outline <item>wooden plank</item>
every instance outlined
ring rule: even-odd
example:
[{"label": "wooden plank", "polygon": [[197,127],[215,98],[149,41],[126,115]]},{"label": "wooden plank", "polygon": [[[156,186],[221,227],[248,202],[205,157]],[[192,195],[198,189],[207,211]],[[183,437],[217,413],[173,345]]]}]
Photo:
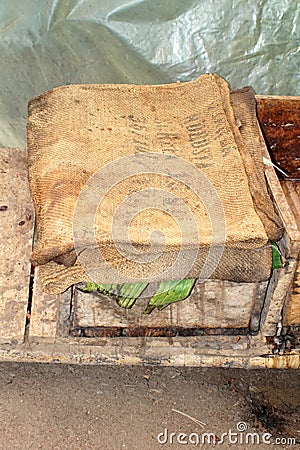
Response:
[{"label": "wooden plank", "polygon": [[65,338],[57,338],[55,344],[43,341],[21,344],[13,348],[7,348],[0,344],[0,361],[46,362],[107,365],[105,364],[139,365],[209,367],[263,368],[300,369],[300,353],[295,351],[281,356],[272,356],[272,349],[265,341],[262,335],[251,337],[244,336],[209,336],[182,338],[178,337],[169,339],[163,338],[114,338],[107,339],[79,338],[75,339]]},{"label": "wooden plank", "polygon": [[251,317],[250,325],[249,327],[251,334],[253,334],[259,331],[261,324],[261,317],[265,301],[265,299],[267,291],[268,283],[270,282],[261,282],[263,283],[258,283],[257,288],[255,302],[252,310]]},{"label": "wooden plank", "polygon": [[300,97],[274,96],[260,96],[256,96],[257,104],[257,114],[265,136],[269,145],[269,149],[278,166],[292,178],[300,178],[300,168],[299,164],[300,152]]},{"label": "wooden plank", "polygon": [[290,290],[290,294],[284,308],[283,317],[283,325],[285,326],[300,325],[300,262],[298,261],[297,267],[292,285]]},{"label": "wooden plank", "polygon": [[[285,326],[300,325],[300,272],[299,261],[290,292],[290,294],[285,304],[283,315],[283,325]],[[281,183],[284,192],[286,196],[287,201],[293,213],[299,230],[300,230],[300,182],[290,181],[282,181]]]},{"label": "wooden plank", "polygon": [[[202,340],[203,347],[198,346],[199,339],[193,338],[189,341],[185,338],[174,339],[171,345],[166,339],[159,343],[158,338],[154,338],[150,341],[145,342],[143,338],[112,338],[97,344],[86,338],[77,340],[73,339],[72,343],[68,342],[45,343],[41,341],[37,343],[28,343],[9,350],[0,347],[0,361],[52,362],[109,365],[113,364],[132,365],[183,366],[202,367],[206,366],[221,367],[238,367],[247,368],[251,367],[251,360],[255,358],[255,368],[264,366],[265,358],[259,356],[267,351],[265,346],[256,350],[256,354],[252,355],[245,337],[237,341],[236,337],[228,337],[226,341],[217,343],[214,338],[213,345],[206,339]],[[89,342],[82,343],[84,340]]]},{"label": "wooden plank", "polygon": [[154,311],[149,315],[142,314],[149,299],[139,299],[131,310],[124,310],[117,305],[114,300],[100,294],[92,294],[76,291],[76,302],[73,325],[75,329],[82,329],[90,327],[97,328],[106,327],[112,333],[111,328],[126,329],[127,333],[149,333],[151,329],[155,329],[157,334],[161,330],[173,328],[187,331],[192,329],[231,328],[244,328],[248,329],[257,295],[261,298],[262,290],[266,291],[266,283],[238,283],[216,280],[208,280],[204,283],[197,283],[188,299],[171,305],[162,311]]},{"label": "wooden plank", "polygon": [[0,149],[0,173],[1,181],[0,204],[0,228],[1,232],[0,257],[0,341],[15,340],[22,343],[24,337],[30,278],[30,264],[29,259],[32,245],[33,219],[34,212],[30,197],[27,179],[27,154],[25,150],[15,149]]},{"label": "wooden plank", "polygon": [[268,287],[264,308],[262,312],[262,326],[261,331],[264,336],[274,336],[276,333],[278,324],[282,317],[282,310],[285,302],[289,295],[297,266],[297,261],[291,259],[284,268],[274,270],[273,275]]},{"label": "wooden plank", "polygon": [[298,181],[289,181],[285,180],[281,182],[281,185],[286,198],[288,204],[294,216],[298,229],[298,230],[300,234],[300,182]]},{"label": "wooden plank", "polygon": [[[274,356],[272,355],[268,357],[263,358],[250,358],[250,368],[260,368],[262,367],[270,369],[300,369],[300,354],[285,354],[287,355]],[[262,365],[263,362],[263,367]]]},{"label": "wooden plank", "polygon": [[[300,250],[300,232],[294,215],[288,203],[282,187],[273,167],[265,164],[265,175],[275,203],[278,211],[282,219],[285,230],[285,234],[284,238],[285,242],[286,256],[298,259]],[[266,148],[265,143],[261,135],[262,153],[266,159],[270,160],[270,156]]]},{"label": "wooden plank", "polygon": [[57,336],[68,335],[69,322],[71,299],[71,288],[62,294],[60,295],[52,295],[42,292],[38,277],[38,268],[36,268],[34,278],[32,298],[32,303],[30,323],[28,336],[28,340],[31,342],[40,338],[46,339],[50,342],[54,342]]}]

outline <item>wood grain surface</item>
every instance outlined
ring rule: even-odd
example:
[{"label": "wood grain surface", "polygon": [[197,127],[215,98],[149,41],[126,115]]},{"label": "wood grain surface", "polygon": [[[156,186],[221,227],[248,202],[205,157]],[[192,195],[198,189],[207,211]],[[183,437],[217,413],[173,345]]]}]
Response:
[{"label": "wood grain surface", "polygon": [[1,232],[0,261],[0,341],[15,341],[22,342],[24,338],[30,279],[30,269],[31,265],[29,259],[32,246],[33,225],[34,215],[33,207],[29,192],[27,177],[27,154],[25,150],[15,149],[0,149],[0,178],[1,182],[0,201],[0,228]]}]

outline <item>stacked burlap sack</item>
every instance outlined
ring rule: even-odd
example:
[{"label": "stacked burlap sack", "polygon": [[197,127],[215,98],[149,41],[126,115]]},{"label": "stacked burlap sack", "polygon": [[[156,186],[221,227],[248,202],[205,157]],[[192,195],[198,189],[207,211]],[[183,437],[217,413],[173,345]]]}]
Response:
[{"label": "stacked burlap sack", "polygon": [[[28,128],[29,181],[36,212],[37,237],[32,255],[32,262],[40,267],[39,271],[42,288],[49,293],[60,293],[73,284],[92,280],[104,283],[147,280],[157,280],[206,277],[244,282],[266,281],[271,274],[272,262],[271,241],[276,241],[282,236],[282,224],[275,210],[265,181],[262,154],[262,142],[256,115],[255,96],[249,87],[231,93],[225,80],[214,74],[206,74],[192,82],[153,86],[119,85],[73,85],[56,88],[33,99],[29,103]],[[125,207],[119,215],[117,209],[127,203],[135,214],[127,218]],[[95,211],[95,203],[102,188],[105,184],[105,193]],[[182,244],[185,248],[184,259],[178,265],[178,260]],[[215,255],[206,268],[210,252],[215,249]],[[193,218],[188,218],[184,204]],[[178,269],[185,265],[185,274]],[[170,211],[178,215],[176,221]],[[157,193],[157,209],[154,203]]]}]

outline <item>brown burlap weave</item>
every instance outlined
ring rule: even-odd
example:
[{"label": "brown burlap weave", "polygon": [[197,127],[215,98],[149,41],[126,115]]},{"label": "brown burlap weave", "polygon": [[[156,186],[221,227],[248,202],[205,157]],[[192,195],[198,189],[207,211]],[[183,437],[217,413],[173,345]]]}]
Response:
[{"label": "brown burlap weave", "polygon": [[[223,255],[210,278],[250,282],[265,280],[270,276],[271,266],[270,240],[276,240],[281,236],[282,226],[269,196],[264,176],[259,132],[256,119],[254,95],[249,88],[230,94],[228,84],[216,75],[207,74],[192,82],[155,86],[113,85],[78,85],[59,87],[31,100],[29,105],[28,124],[29,179],[36,211],[37,241],[32,254],[33,263],[40,266],[41,287],[48,293],[60,293],[72,284],[91,279],[76,258],[73,239],[73,223],[75,206],[81,191],[90,177],[109,163],[127,155],[149,152],[155,152],[158,158],[163,154],[175,155],[199,168],[210,181],[222,204],[226,223],[226,240]],[[129,232],[131,243],[140,250],[149,251],[149,231],[159,228],[165,235],[165,246],[161,256],[148,264],[139,264],[119,254],[111,234],[111,223],[117,207],[132,194],[143,189],[160,189],[184,200],[194,217],[200,237],[197,241],[191,232],[190,249],[200,245],[198,257],[185,276],[197,278],[210,248],[212,227],[209,215],[200,199],[189,187],[182,184],[174,173],[174,180],[162,175],[146,173],[127,178],[107,192],[97,211],[95,226],[97,242],[107,264],[96,268],[103,283],[109,278],[109,265],[138,281],[142,277],[158,276],[175,260],[181,245],[181,227],[166,212],[147,207],[131,220]],[[83,255],[89,244],[82,241],[81,250]],[[88,257],[92,264],[93,254],[89,250]],[[154,255],[157,247],[153,245],[150,250]],[[180,279],[174,271],[171,278]]]}]

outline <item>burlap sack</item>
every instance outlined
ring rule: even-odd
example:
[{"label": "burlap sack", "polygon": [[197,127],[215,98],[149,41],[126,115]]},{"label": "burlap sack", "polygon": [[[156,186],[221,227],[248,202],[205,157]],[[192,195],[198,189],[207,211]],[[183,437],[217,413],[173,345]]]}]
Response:
[{"label": "burlap sack", "polygon": [[[81,85],[60,87],[32,99],[29,105],[28,125],[29,176],[31,190],[36,209],[37,241],[32,254],[33,263],[40,266],[40,277],[43,289],[50,293],[60,293],[72,284],[91,280],[91,272],[86,270],[86,264],[96,262],[97,282],[111,282],[110,268],[135,281],[149,277],[164,280],[168,269],[168,279],[180,279],[183,275],[173,268],[182,244],[182,235],[190,236],[183,264],[191,262],[185,277],[198,277],[212,247],[222,248],[222,224],[215,223],[224,214],[226,225],[226,240],[221,259],[209,274],[211,278],[250,282],[266,280],[270,276],[271,256],[270,239],[279,239],[282,225],[275,212],[265,184],[253,96],[250,91],[239,92],[231,96],[227,83],[216,75],[204,75],[194,82],[155,86],[113,85]],[[117,235],[111,236],[112,220],[119,206],[138,191],[139,201],[144,194],[140,190],[150,192],[154,189],[158,192],[166,192],[166,205],[181,198],[196,222],[198,237],[192,225],[190,234],[185,210],[178,204],[179,225],[170,216],[168,209],[156,211],[154,207],[141,207],[140,213],[132,218],[129,229],[130,243],[124,241],[123,230],[128,224],[125,211],[116,224]],[[87,227],[94,215],[93,196],[86,195],[82,203],[82,194],[88,180],[102,168],[106,169],[102,183],[112,183],[97,210],[95,221],[96,248],[89,234],[80,243],[80,262],[74,249],[73,226]],[[214,194],[202,182],[200,199],[188,183],[183,183],[171,157],[169,167],[165,155],[174,155],[198,168],[213,185]],[[128,155],[148,155],[153,152],[162,166],[161,174],[150,172],[148,159],[132,162],[141,164],[141,173],[127,178],[128,168],[119,163],[110,170],[108,164]],[[133,257],[136,248],[153,258],[148,263],[135,261]],[[155,235],[150,244],[149,233],[158,227],[165,235],[165,245],[162,251],[161,235]],[[212,195],[211,205],[203,204],[202,196]],[[79,197],[85,214],[78,214]],[[222,211],[214,207],[218,204],[215,193],[222,204]],[[99,248],[105,264],[97,261]],[[196,260],[191,259],[200,244]],[[212,230],[215,225],[216,234],[212,240]],[[191,186],[195,180],[191,169]],[[114,185],[119,176],[121,183]]]},{"label": "burlap sack", "polygon": [[233,130],[235,136],[248,178],[249,187],[255,208],[264,225],[268,236],[271,240],[276,241],[281,238],[283,225],[281,220],[275,211],[273,203],[270,199],[270,197],[264,175],[264,167],[261,148],[261,135],[259,132],[259,127],[256,114],[256,104],[254,92],[249,86],[231,93],[231,104],[233,108],[234,117],[240,133],[234,127]]}]

